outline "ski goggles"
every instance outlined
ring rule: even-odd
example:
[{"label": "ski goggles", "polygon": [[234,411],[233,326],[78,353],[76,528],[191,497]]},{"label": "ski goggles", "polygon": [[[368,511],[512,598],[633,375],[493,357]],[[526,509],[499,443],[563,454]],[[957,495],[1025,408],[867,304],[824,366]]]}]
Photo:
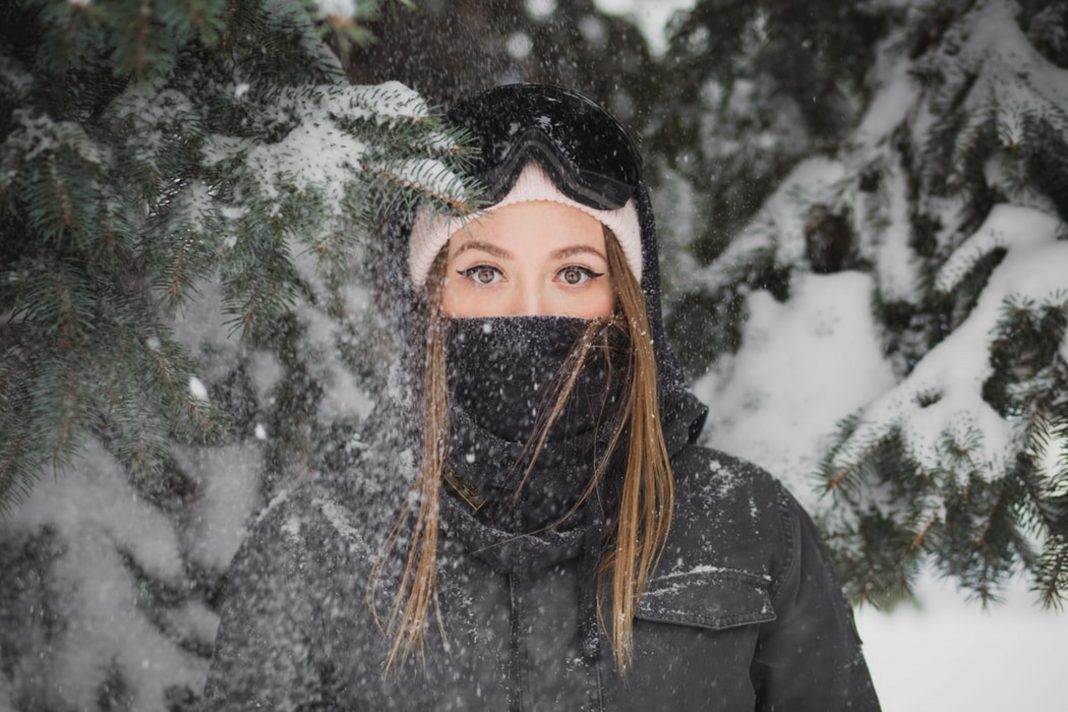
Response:
[{"label": "ski goggles", "polygon": [[621,209],[633,195],[641,180],[641,159],[628,132],[615,118],[590,99],[576,92],[548,85],[521,83],[495,87],[455,104],[448,112],[450,122],[471,132],[480,154],[473,162],[472,171],[483,183],[488,201],[495,204],[505,196],[526,162],[534,158],[543,166],[563,194],[576,201],[599,210]]}]

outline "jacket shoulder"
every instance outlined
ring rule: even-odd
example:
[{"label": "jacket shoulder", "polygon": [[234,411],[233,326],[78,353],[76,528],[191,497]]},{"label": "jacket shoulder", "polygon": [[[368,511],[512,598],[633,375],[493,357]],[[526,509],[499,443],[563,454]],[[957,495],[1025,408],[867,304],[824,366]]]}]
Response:
[{"label": "jacket shoulder", "polygon": [[707,504],[739,498],[774,499],[779,498],[784,489],[778,479],[761,467],[754,463],[715,449],[696,445],[691,445],[682,450],[672,461],[677,485],[689,497],[695,497],[694,504]]},{"label": "jacket shoulder", "polygon": [[254,519],[228,570],[213,655],[205,686],[203,709],[309,709],[304,704],[321,698],[322,682],[331,667],[330,639],[320,633],[329,629],[325,616],[332,610],[354,611],[347,601],[360,600],[360,590],[348,582],[362,581],[359,571],[367,552],[366,540],[352,516],[323,483],[307,479],[279,495]]},{"label": "jacket shoulder", "polygon": [[688,446],[672,460],[676,486],[673,522],[663,560],[668,566],[677,561],[688,567],[701,566],[709,570],[749,577],[773,589],[781,572],[790,562],[797,525],[797,505],[779,480],[756,464],[707,447]]},{"label": "jacket shoulder", "polygon": [[755,464],[712,449],[689,446],[673,461],[676,477],[675,516],[661,565],[642,604],[642,615],[651,620],[682,623],[718,629],[757,624],[751,674],[760,710],[875,710],[879,709],[849,606],[843,596],[829,556],[810,517],[779,480]]},{"label": "jacket shoulder", "polygon": [[282,559],[286,558],[299,561],[302,566],[334,568],[343,563],[348,566],[370,560],[374,554],[371,535],[366,526],[367,518],[354,511],[328,480],[314,478],[301,481],[275,497],[251,524],[240,554],[250,555],[253,551]]}]

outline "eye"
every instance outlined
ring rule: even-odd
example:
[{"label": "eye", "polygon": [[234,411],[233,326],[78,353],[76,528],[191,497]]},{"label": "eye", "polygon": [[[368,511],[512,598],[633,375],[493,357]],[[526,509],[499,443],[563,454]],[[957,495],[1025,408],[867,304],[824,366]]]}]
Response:
[{"label": "eye", "polygon": [[557,274],[559,279],[569,286],[578,286],[583,284],[590,280],[603,276],[604,273],[599,273],[589,268],[577,265],[568,265],[561,269]]},{"label": "eye", "polygon": [[458,270],[458,274],[477,283],[479,285],[489,285],[497,283],[503,279],[503,275],[500,270],[492,266],[483,264],[474,266],[463,270]]}]

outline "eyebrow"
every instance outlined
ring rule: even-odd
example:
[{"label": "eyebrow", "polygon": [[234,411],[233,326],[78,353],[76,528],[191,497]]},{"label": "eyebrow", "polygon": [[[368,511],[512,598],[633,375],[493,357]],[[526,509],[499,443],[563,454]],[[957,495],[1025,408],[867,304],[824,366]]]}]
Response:
[{"label": "eyebrow", "polygon": [[470,249],[479,249],[501,259],[511,259],[515,256],[510,252],[502,248],[491,243],[477,240],[471,240],[461,245],[453,256],[455,257]]},{"label": "eyebrow", "polygon": [[[492,243],[478,240],[470,240],[461,245],[453,256],[454,258],[470,249],[477,249],[502,259],[514,259],[514,254]],[[565,259],[578,254],[592,254],[607,262],[606,257],[599,251],[588,245],[578,244],[561,248],[552,252],[550,256],[553,259]]]},{"label": "eyebrow", "polygon": [[607,262],[606,257],[599,251],[591,246],[578,244],[566,247],[554,251],[550,256],[554,259],[565,259],[578,254],[582,254],[586,253],[595,255],[603,260]]}]

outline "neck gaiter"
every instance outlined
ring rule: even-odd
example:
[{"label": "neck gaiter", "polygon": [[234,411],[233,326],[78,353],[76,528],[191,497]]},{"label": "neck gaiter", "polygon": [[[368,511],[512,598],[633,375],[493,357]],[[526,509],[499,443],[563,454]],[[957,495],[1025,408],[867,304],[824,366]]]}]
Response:
[{"label": "neck gaiter", "polygon": [[[540,413],[553,407],[566,373],[561,372],[573,347],[578,343],[590,322],[580,318],[545,316],[451,319],[447,331],[446,365],[450,407],[463,412],[464,418],[453,417],[454,428],[461,422],[509,443],[526,443],[533,433]],[[507,531],[530,531],[546,525],[564,513],[577,499],[593,474],[594,435],[602,443],[612,431],[622,398],[627,352],[626,338],[615,327],[607,327],[608,340],[598,334],[580,369],[573,389],[547,436],[546,448],[588,441],[587,449],[564,466],[534,469],[523,486],[515,507],[510,506],[525,468],[496,465],[463,468],[470,483],[491,502],[480,515]]]},{"label": "neck gaiter", "polygon": [[[512,442],[525,442],[531,436],[540,410],[551,408],[568,374],[561,371],[573,347],[578,343],[589,324],[586,319],[554,316],[503,317],[451,319],[448,324],[446,365],[450,403],[463,411],[481,428],[501,439]],[[552,442],[591,432],[595,427],[606,428],[620,396],[626,354],[624,340],[614,328],[606,327],[612,335],[606,350],[603,337],[595,336],[566,404],[549,432],[548,441]]]}]

